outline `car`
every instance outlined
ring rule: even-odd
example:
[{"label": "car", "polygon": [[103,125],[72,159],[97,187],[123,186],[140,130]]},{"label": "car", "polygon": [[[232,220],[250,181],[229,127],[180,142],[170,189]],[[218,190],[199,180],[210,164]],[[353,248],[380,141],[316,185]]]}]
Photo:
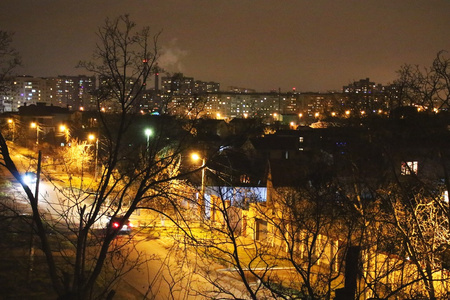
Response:
[{"label": "car", "polygon": [[122,228],[121,226],[120,228],[120,223],[123,219],[123,217],[119,216],[115,216],[110,219],[108,223],[108,229],[113,230],[117,230],[118,232],[118,234],[130,234],[132,230],[133,226],[133,225],[130,221],[125,219],[123,222]]},{"label": "car", "polygon": [[22,176],[22,178],[25,184],[29,185],[30,184],[35,184],[37,180],[37,176],[36,173],[28,171]]}]

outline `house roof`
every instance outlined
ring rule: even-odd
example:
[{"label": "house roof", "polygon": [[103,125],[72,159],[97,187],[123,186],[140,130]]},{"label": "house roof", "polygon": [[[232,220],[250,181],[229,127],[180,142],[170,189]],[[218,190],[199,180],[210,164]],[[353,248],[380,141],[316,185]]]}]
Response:
[{"label": "house roof", "polygon": [[56,106],[46,106],[45,103],[39,103],[36,105],[31,105],[23,106],[19,107],[19,115],[26,116],[49,116],[57,114],[70,114],[73,112],[70,112],[68,108],[64,108]]}]

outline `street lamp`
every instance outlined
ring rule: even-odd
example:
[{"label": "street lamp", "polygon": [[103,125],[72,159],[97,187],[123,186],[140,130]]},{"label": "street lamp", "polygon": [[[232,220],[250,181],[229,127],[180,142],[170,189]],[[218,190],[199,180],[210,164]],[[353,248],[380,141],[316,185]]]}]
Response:
[{"label": "street lamp", "polygon": [[9,120],[8,118],[8,124],[10,124],[12,133],[12,142],[14,142],[15,132],[15,124],[14,120],[10,118]]},{"label": "street lamp", "polygon": [[149,151],[150,145],[150,136],[154,135],[153,134],[153,130],[149,128],[146,128],[145,131],[144,131],[147,138],[147,151]]},{"label": "street lamp", "polygon": [[202,217],[203,220],[205,211],[204,210],[205,200],[204,202],[205,192],[205,175],[206,161],[204,157],[202,157],[197,153],[192,153],[191,157],[194,161],[198,161],[201,160],[202,162],[201,168],[202,170],[201,181],[201,185],[200,196],[198,200],[199,212],[201,219]]},{"label": "street lamp", "polygon": [[95,156],[94,177],[94,181],[97,181],[97,177],[98,169],[97,171],[98,165],[98,143],[99,139],[93,134],[89,134],[88,138],[92,143],[95,139]]},{"label": "street lamp", "polygon": [[36,145],[40,144],[39,143],[39,124],[36,122],[31,122],[30,127],[32,128],[36,128]]},{"label": "street lamp", "polygon": [[69,142],[70,134],[69,130],[66,125],[62,124],[61,124],[59,128],[60,132],[64,135],[65,141],[67,143]]}]

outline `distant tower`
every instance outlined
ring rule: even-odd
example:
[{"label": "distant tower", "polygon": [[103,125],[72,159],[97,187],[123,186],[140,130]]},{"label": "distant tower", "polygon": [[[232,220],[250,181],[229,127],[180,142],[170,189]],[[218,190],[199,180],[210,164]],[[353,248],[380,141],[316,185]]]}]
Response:
[{"label": "distant tower", "polygon": [[159,72],[160,70],[158,65],[156,64],[154,68],[155,76],[155,92],[158,93],[159,93]]}]

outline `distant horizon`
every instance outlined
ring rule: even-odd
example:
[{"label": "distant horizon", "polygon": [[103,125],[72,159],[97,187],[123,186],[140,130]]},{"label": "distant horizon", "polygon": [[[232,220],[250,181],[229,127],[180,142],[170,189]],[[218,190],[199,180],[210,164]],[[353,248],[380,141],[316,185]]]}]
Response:
[{"label": "distant horizon", "polygon": [[[355,82],[368,79],[376,84],[380,84],[384,86],[391,84],[394,82],[383,83],[375,81],[368,77],[364,77],[342,85],[339,90],[332,90],[330,89],[323,91],[306,90],[300,91],[295,88],[295,92],[304,93],[329,93],[342,92],[342,87]],[[56,78],[60,76],[67,76],[71,77],[82,76],[86,76],[90,77],[95,75],[81,74],[72,75],[64,74],[59,74],[55,76],[36,76],[28,74],[16,74],[12,76],[19,77],[44,78]],[[264,90],[259,90],[244,86],[229,85],[225,87],[227,88],[232,87],[253,90],[257,93],[269,93],[276,92],[280,89]],[[185,77],[192,77],[197,80],[205,82],[214,82],[220,84],[220,92],[231,92],[231,91],[223,89],[223,85],[219,82],[212,80],[205,80],[193,77],[186,74],[182,73]],[[282,90],[281,88],[281,92],[284,93],[292,92],[294,89],[288,90]],[[148,76],[154,83],[153,76]],[[151,90],[154,88],[149,88],[146,90]],[[164,77],[161,74],[160,77]],[[180,73],[182,72],[177,72]]]}]

